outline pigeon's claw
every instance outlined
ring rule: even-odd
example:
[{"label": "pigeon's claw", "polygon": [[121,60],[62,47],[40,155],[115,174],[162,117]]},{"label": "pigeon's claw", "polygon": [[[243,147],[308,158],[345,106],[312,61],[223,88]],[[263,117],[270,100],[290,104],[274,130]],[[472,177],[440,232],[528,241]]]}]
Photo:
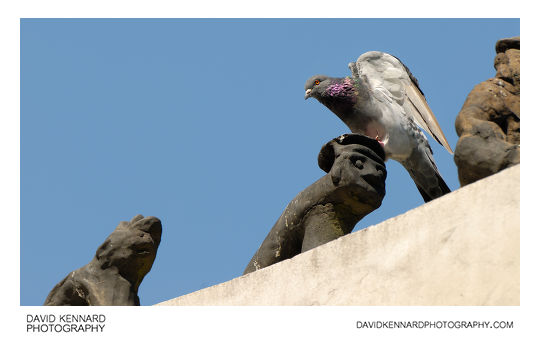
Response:
[{"label": "pigeon's claw", "polygon": [[379,132],[376,128],[376,133],[377,133],[375,137],[375,140],[377,140],[381,146],[382,147],[384,148],[385,144],[385,140],[384,142],[379,135]]}]

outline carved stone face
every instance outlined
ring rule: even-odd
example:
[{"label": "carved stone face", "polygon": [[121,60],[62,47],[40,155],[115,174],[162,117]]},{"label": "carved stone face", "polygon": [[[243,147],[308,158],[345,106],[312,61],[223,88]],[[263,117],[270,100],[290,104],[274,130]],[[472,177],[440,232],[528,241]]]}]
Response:
[{"label": "carved stone face", "polygon": [[118,273],[132,283],[138,286],[144,277],[150,270],[157,253],[157,249],[160,242],[162,229],[161,223],[157,218],[151,217],[144,218],[140,215],[135,217],[129,222],[121,222],[100,247],[96,252],[96,258],[103,269],[114,267],[118,268]]},{"label": "carved stone face", "polygon": [[374,201],[381,200],[385,193],[385,181],[387,173],[384,163],[385,155],[384,151],[377,141],[368,137],[357,134],[346,134],[332,140],[323,147],[319,155],[319,167],[330,174],[334,185],[339,186],[354,184],[365,191],[364,198],[369,199],[368,195],[373,195]]}]

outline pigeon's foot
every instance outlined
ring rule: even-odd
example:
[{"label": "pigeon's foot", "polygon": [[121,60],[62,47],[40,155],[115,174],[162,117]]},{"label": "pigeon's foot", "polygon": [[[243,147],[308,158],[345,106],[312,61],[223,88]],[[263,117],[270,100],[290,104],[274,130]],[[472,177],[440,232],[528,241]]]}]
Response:
[{"label": "pigeon's foot", "polygon": [[385,148],[384,147],[386,143],[387,142],[383,140],[379,135],[379,131],[377,130],[376,129],[377,134],[376,134],[375,138],[381,146],[381,147]]}]

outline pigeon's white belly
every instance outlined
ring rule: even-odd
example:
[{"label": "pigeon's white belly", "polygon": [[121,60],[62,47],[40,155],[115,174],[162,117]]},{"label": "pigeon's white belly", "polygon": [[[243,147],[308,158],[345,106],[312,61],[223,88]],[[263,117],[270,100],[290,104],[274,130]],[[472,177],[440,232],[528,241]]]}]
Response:
[{"label": "pigeon's white belly", "polygon": [[387,136],[388,140],[384,147],[387,157],[401,162],[408,158],[413,150],[418,144],[418,138],[426,138],[413,120],[400,111],[396,112],[389,109],[382,116],[382,122],[386,128]]},{"label": "pigeon's white belly", "polygon": [[387,129],[387,136],[388,140],[386,144],[383,145],[387,157],[399,161],[403,161],[409,157],[416,143],[415,139],[413,134],[409,133],[410,130],[407,127],[405,123],[402,127],[395,127]]}]

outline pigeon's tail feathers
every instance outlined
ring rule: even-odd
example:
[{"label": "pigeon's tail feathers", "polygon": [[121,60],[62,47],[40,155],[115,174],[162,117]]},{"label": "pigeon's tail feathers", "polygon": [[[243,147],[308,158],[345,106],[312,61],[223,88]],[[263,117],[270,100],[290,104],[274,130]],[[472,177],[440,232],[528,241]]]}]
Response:
[{"label": "pigeon's tail feathers", "polygon": [[422,196],[425,202],[428,202],[432,200],[432,199],[417,183],[416,186],[418,190]]},{"label": "pigeon's tail feathers", "polygon": [[425,202],[428,202],[450,192],[451,191],[443,179],[438,170],[433,159],[430,147],[427,143],[423,143],[414,149],[410,156],[405,160],[401,162],[415,183]]},{"label": "pigeon's tail feathers", "polygon": [[[442,193],[440,196],[445,194],[452,192],[451,191],[439,173],[435,173],[439,184],[439,188]],[[424,189],[415,182],[417,188],[419,192],[422,196],[425,202],[428,202],[438,197],[440,197],[438,196],[433,197],[428,194]]]},{"label": "pigeon's tail feathers", "polygon": [[437,175],[439,183],[439,188],[442,190],[443,194],[443,195],[451,192],[450,188],[447,185],[443,178],[441,177],[439,173],[437,173]]}]

